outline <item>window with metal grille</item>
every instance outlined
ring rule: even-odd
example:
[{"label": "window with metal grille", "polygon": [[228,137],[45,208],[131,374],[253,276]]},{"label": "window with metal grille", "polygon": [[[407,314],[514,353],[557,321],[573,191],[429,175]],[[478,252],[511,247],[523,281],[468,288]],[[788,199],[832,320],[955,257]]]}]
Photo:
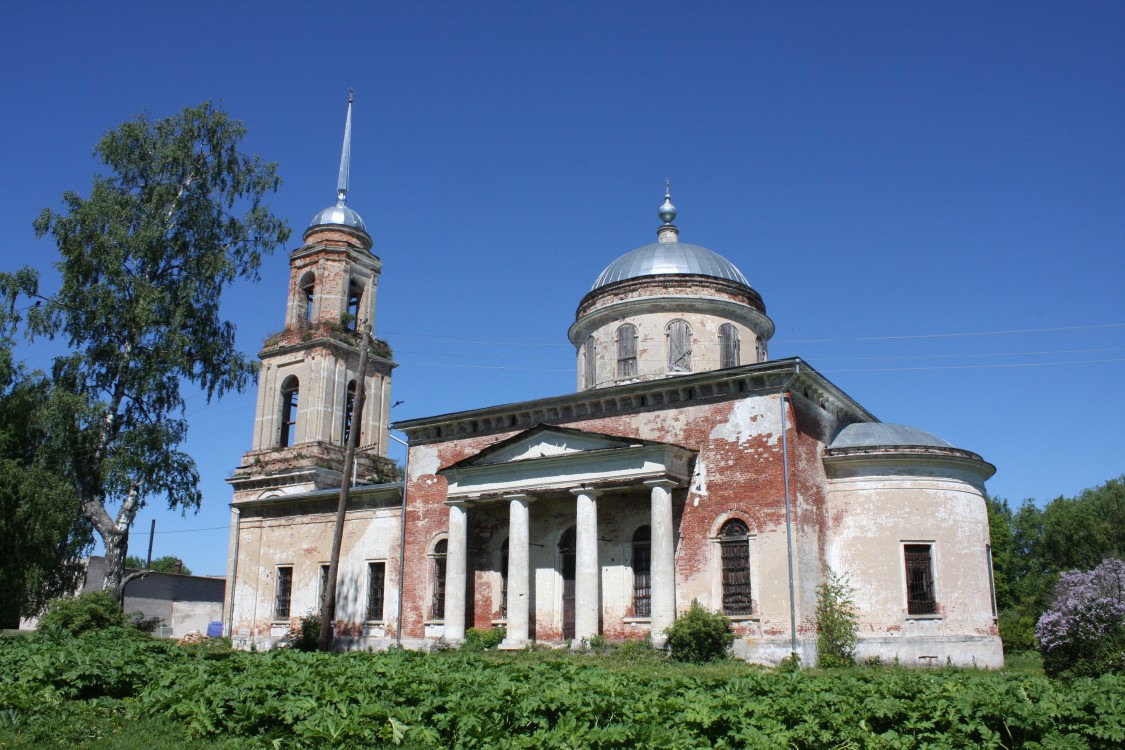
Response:
[{"label": "window with metal grille", "polygon": [[277,574],[274,619],[279,620],[288,620],[290,616],[293,575],[293,566],[280,566],[275,569]]},{"label": "window with metal grille", "polygon": [[314,312],[314,306],[315,276],[311,271],[303,275],[299,284],[301,307],[301,316],[300,323],[306,324],[312,321]]},{"label": "window with metal grille", "polygon": [[752,615],[752,598],[749,557],[749,529],[744,521],[737,519],[731,519],[724,523],[719,532],[719,541],[722,565],[722,599],[723,613],[729,615]]},{"label": "window with metal grille", "polygon": [[318,596],[318,612],[322,610],[325,597],[327,593],[330,568],[330,564],[322,563],[319,567]]},{"label": "window with metal grille", "polygon": [[433,573],[433,597],[431,608],[433,619],[444,619],[445,592],[446,586],[446,566],[448,550],[448,541],[443,539],[435,544],[432,556]]},{"label": "window with metal grille", "polygon": [[385,562],[368,562],[368,566],[366,621],[382,621],[384,617],[385,567]]},{"label": "window with metal grille", "polygon": [[637,328],[631,324],[624,324],[618,327],[616,334],[617,352],[617,378],[632,377],[637,374]]},{"label": "window with metal grille", "polygon": [[356,381],[352,380],[347,384],[344,408],[342,419],[342,442],[346,445],[349,439],[352,423],[352,414],[354,407],[357,387]]},{"label": "window with metal grille", "polygon": [[632,538],[633,597],[634,601],[634,616],[639,617],[651,617],[651,530],[649,526],[642,526],[636,530]]},{"label": "window with metal grille", "polygon": [[589,336],[584,343],[583,348],[584,387],[588,388],[593,387],[596,383],[596,344],[593,336]]},{"label": "window with metal grille", "polygon": [[738,332],[734,325],[729,323],[723,323],[719,329],[720,361],[720,368],[736,367],[740,365],[740,340]]},{"label": "window with metal grille", "polygon": [[281,392],[281,407],[279,441],[279,447],[288,447],[295,444],[297,416],[299,397],[299,380],[294,376],[290,376],[283,381]]},{"label": "window with metal grille", "polygon": [[688,323],[680,318],[670,322],[666,330],[666,334],[668,342],[668,372],[688,372],[692,371],[691,360],[692,349],[691,340],[691,329]]},{"label": "window with metal grille", "polygon": [[905,544],[904,549],[905,567],[907,586],[907,610],[910,615],[936,614],[936,601],[934,587],[932,560],[932,544]]},{"label": "window with metal grille", "polygon": [[500,575],[501,579],[501,599],[499,611],[499,615],[501,619],[507,619],[507,613],[508,583],[509,555],[509,540],[505,539],[502,546],[501,553]]}]

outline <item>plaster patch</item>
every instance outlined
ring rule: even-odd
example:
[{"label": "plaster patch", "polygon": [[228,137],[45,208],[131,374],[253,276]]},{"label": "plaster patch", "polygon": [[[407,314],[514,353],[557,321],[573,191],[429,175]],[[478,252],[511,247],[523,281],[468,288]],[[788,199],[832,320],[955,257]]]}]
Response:
[{"label": "plaster patch", "polygon": [[410,464],[410,481],[417,481],[422,475],[434,475],[440,467],[438,452],[437,447],[431,446],[421,446],[414,449],[412,452]]},{"label": "plaster patch", "polygon": [[693,506],[698,506],[700,498],[707,496],[707,483],[706,464],[700,457],[695,463],[694,473],[691,482],[691,493],[693,497]]},{"label": "plaster patch", "polygon": [[777,446],[781,432],[780,409],[774,399],[766,398],[746,398],[736,403],[730,412],[728,420],[715,426],[710,433],[711,440],[725,440],[743,445],[752,438],[766,436],[766,445]]}]

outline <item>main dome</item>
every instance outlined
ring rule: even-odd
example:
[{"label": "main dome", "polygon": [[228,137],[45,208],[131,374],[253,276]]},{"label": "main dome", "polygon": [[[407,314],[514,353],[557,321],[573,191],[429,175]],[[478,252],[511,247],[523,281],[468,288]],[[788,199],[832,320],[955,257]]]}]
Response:
[{"label": "main dome", "polygon": [[365,223],[358,213],[346,205],[342,198],[337,204],[324,209],[314,216],[309,225],[309,229],[322,226],[340,225],[366,231]]},{"label": "main dome", "polygon": [[664,241],[649,244],[635,249],[618,258],[602,271],[591,288],[592,291],[616,282],[639,277],[659,275],[699,275],[720,278],[749,286],[747,279],[737,267],[719,254],[702,246],[674,241]]}]

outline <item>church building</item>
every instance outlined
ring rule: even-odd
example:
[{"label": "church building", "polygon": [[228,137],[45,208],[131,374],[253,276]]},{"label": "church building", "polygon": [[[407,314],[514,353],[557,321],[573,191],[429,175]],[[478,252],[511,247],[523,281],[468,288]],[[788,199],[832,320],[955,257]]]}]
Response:
[{"label": "church building", "polygon": [[361,423],[351,425],[364,326],[372,327],[380,263],[363,221],[347,204],[351,108],[349,104],[337,203],[316,215],[293,253],[284,329],[263,348],[253,445],[229,480],[234,492],[226,624],[237,646],[268,648],[286,635],[301,616],[318,610],[327,575],[345,444],[351,429],[361,430],[337,580],[335,643],[340,648],[426,647],[463,641],[467,629],[506,628],[505,648],[647,638],[662,644],[665,629],[695,601],[729,618],[737,635],[733,653],[752,662],[775,663],[796,651],[805,665],[816,662],[816,593],[829,568],[852,585],[860,623],[858,655],[911,665],[947,664],[1001,667],[984,485],[995,469],[981,457],[916,428],[882,422],[800,358],[769,360],[768,343],[775,329],[761,296],[732,262],[706,247],[680,241],[676,210],[666,189],[655,240],[610,261],[581,300],[568,336],[576,351],[577,391],[559,396],[396,422],[408,445],[404,478],[386,458],[392,358],[387,343],[371,343]]}]

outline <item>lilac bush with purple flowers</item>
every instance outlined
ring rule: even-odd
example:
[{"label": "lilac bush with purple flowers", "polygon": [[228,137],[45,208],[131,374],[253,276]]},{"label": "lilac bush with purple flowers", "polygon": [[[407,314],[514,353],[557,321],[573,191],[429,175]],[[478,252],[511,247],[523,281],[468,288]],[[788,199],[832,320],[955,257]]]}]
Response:
[{"label": "lilac bush with purple flowers", "polygon": [[1108,558],[1091,571],[1073,571],[1061,574],[1055,593],[1055,603],[1039,619],[1036,628],[1036,639],[1044,660],[1044,669],[1049,675],[1069,677],[1090,676],[1112,672],[1125,673],[1125,560]]}]

